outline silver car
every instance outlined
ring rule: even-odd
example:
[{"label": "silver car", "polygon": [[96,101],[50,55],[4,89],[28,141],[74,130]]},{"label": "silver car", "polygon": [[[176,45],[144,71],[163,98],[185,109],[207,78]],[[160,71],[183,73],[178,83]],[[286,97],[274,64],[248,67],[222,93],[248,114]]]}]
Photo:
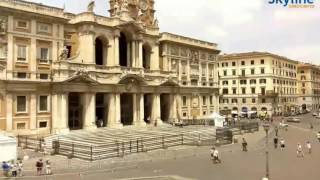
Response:
[{"label": "silver car", "polygon": [[291,117],[286,120],[287,122],[300,123],[300,119],[295,117]]}]

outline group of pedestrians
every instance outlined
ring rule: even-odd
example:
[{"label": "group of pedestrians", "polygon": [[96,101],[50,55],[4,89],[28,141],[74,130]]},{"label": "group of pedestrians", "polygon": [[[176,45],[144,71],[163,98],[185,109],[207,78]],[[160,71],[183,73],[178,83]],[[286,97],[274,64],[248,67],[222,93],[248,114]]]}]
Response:
[{"label": "group of pedestrians", "polygon": [[19,161],[15,163],[15,162],[10,163],[10,162],[3,161],[2,163],[3,175],[6,177],[13,177],[22,176],[23,170],[23,165],[22,161]]},{"label": "group of pedestrians", "polygon": [[51,162],[48,160],[45,161],[45,164],[42,159],[39,159],[36,163],[37,175],[39,176],[43,175],[43,171],[45,170],[45,174],[47,175],[51,175],[52,174],[51,167]]}]

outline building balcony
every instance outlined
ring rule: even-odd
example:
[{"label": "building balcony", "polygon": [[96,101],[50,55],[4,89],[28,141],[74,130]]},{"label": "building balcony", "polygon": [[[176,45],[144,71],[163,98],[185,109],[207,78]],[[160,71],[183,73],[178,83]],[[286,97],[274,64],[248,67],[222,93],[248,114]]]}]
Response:
[{"label": "building balcony", "polygon": [[273,91],[268,91],[265,93],[259,93],[259,97],[270,97],[271,98],[276,97],[280,96],[278,95],[280,94]]}]

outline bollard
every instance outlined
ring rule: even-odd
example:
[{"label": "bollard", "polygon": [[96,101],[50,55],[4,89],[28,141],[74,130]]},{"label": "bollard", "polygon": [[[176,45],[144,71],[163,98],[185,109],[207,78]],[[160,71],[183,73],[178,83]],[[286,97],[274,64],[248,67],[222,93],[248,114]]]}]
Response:
[{"label": "bollard", "polygon": [[184,143],[184,136],[185,135],[181,134],[181,145],[185,144]]}]

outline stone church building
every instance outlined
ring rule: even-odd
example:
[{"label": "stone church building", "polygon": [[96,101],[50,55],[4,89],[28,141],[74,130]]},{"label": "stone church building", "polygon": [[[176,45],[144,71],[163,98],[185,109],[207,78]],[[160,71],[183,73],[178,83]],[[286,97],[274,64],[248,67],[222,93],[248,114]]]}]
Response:
[{"label": "stone church building", "polygon": [[99,125],[113,128],[120,128],[124,126],[150,126],[156,124],[168,123],[182,119],[200,119],[209,114],[219,110],[219,98],[217,62],[219,51],[216,44],[169,33],[160,33],[158,21],[155,17],[154,0],[110,0],[110,17],[99,16],[94,13],[94,2],[89,4],[86,12],[78,14],[66,13],[64,9],[18,0],[0,0],[0,130],[22,134],[65,133],[71,130],[95,128]]}]

